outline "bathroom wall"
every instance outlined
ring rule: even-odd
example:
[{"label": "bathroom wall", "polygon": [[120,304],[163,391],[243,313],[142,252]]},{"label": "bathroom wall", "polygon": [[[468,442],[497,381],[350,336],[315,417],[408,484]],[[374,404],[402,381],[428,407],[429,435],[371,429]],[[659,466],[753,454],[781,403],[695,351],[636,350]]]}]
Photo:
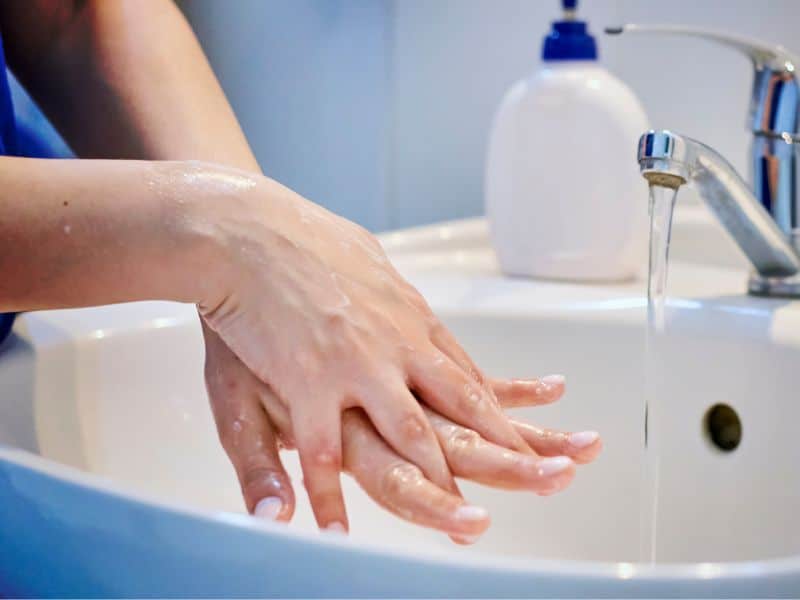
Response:
[{"label": "bathroom wall", "polygon": [[[482,209],[483,159],[492,113],[506,87],[537,66],[542,34],[558,12],[555,0],[254,0],[225,3],[214,0],[192,0],[184,5],[266,171],[315,200],[376,230],[479,214]],[[735,166],[746,172],[748,135],[744,125],[751,78],[749,61],[732,51],[699,40],[646,37],[605,38],[601,26],[627,21],[681,23],[729,30],[779,43],[800,53],[800,41],[795,32],[800,19],[800,3],[795,0],[584,0],[582,10],[598,37],[602,60],[636,90],[646,107],[654,127],[668,127],[701,139],[723,152]]]},{"label": "bathroom wall", "polygon": [[212,63],[264,171],[310,198],[375,230],[390,222],[386,213],[387,123],[390,4],[382,0],[188,0],[181,3]]}]

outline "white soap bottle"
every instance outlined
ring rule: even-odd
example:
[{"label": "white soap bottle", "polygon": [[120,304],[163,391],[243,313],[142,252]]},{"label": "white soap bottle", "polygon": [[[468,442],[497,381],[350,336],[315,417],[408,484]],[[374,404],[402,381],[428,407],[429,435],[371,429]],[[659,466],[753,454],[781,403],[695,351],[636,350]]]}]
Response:
[{"label": "white soap bottle", "polygon": [[563,0],[564,19],[553,23],[551,32],[544,40],[541,70],[515,84],[506,94],[494,118],[488,149],[485,198],[492,239],[503,272],[509,275],[592,281],[626,280],[637,275],[646,262],[647,224],[647,188],[635,161],[637,138],[649,128],[643,107],[628,86],[598,64],[595,40],[587,31],[586,23],[575,19],[576,0]]}]

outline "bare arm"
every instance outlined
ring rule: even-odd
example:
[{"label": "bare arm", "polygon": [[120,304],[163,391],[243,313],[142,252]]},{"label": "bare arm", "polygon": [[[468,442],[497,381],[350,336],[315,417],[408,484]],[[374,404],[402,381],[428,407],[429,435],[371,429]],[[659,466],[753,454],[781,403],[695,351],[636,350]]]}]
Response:
[{"label": "bare arm", "polygon": [[192,178],[197,166],[191,163],[89,160],[46,160],[0,157],[0,283],[0,312],[48,308],[75,307],[145,299],[168,299],[194,303],[206,294],[209,281],[196,277],[197,272],[208,272],[209,235],[191,215],[192,207],[214,202],[220,190]]},{"label": "bare arm", "polygon": [[[171,0],[13,0],[0,3],[0,20],[9,66],[80,157],[178,161],[201,160],[259,172],[258,166],[235,117],[190,27]],[[165,254],[152,266],[146,262],[146,252],[160,249],[154,234],[171,235],[173,253],[177,253],[179,238],[164,229],[189,222],[176,213],[190,209],[188,202],[176,203],[182,193],[190,196],[194,204],[211,193],[209,187],[186,188],[187,178],[165,177],[164,173],[192,170],[192,165],[125,164],[110,162],[52,162],[1,158],[0,171],[4,191],[19,183],[15,209],[24,211],[7,217],[0,212],[0,239],[10,242],[0,255],[0,272],[7,274],[0,286],[0,309],[30,309],[88,305],[149,298],[181,299],[173,292],[154,296],[151,291],[129,289],[138,276],[172,278]],[[103,272],[96,248],[125,250],[138,270],[121,279],[123,261],[110,264],[112,285],[96,275]],[[38,179],[43,183],[33,187],[28,184]],[[167,222],[157,221],[171,212]]]},{"label": "bare arm", "polygon": [[65,0],[58,2],[47,0],[10,1],[0,3],[0,23],[6,43],[9,66],[80,157],[161,160],[204,160],[256,171],[259,167],[232,111],[188,23],[171,0]]}]

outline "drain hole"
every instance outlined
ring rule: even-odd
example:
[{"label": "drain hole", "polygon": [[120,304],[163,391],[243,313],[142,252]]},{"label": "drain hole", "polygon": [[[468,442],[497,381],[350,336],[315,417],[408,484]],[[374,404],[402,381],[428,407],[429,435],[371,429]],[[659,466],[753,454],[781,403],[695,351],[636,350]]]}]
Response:
[{"label": "drain hole", "polygon": [[704,429],[711,443],[717,448],[723,451],[728,452],[732,451],[737,448],[741,441],[742,433],[742,426],[738,414],[728,404],[716,404],[707,411],[704,418]]}]

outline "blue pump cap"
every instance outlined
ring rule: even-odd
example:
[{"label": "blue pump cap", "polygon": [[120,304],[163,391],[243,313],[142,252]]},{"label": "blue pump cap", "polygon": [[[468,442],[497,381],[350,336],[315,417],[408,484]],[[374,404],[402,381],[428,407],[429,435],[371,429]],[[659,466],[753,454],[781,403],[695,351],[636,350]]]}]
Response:
[{"label": "blue pump cap", "polygon": [[577,0],[562,0],[562,6],[565,12],[565,20],[553,22],[551,32],[545,37],[542,52],[542,60],[547,61],[576,60],[597,60],[597,49],[594,37],[588,33],[586,22],[574,20],[574,12],[577,7]]}]

